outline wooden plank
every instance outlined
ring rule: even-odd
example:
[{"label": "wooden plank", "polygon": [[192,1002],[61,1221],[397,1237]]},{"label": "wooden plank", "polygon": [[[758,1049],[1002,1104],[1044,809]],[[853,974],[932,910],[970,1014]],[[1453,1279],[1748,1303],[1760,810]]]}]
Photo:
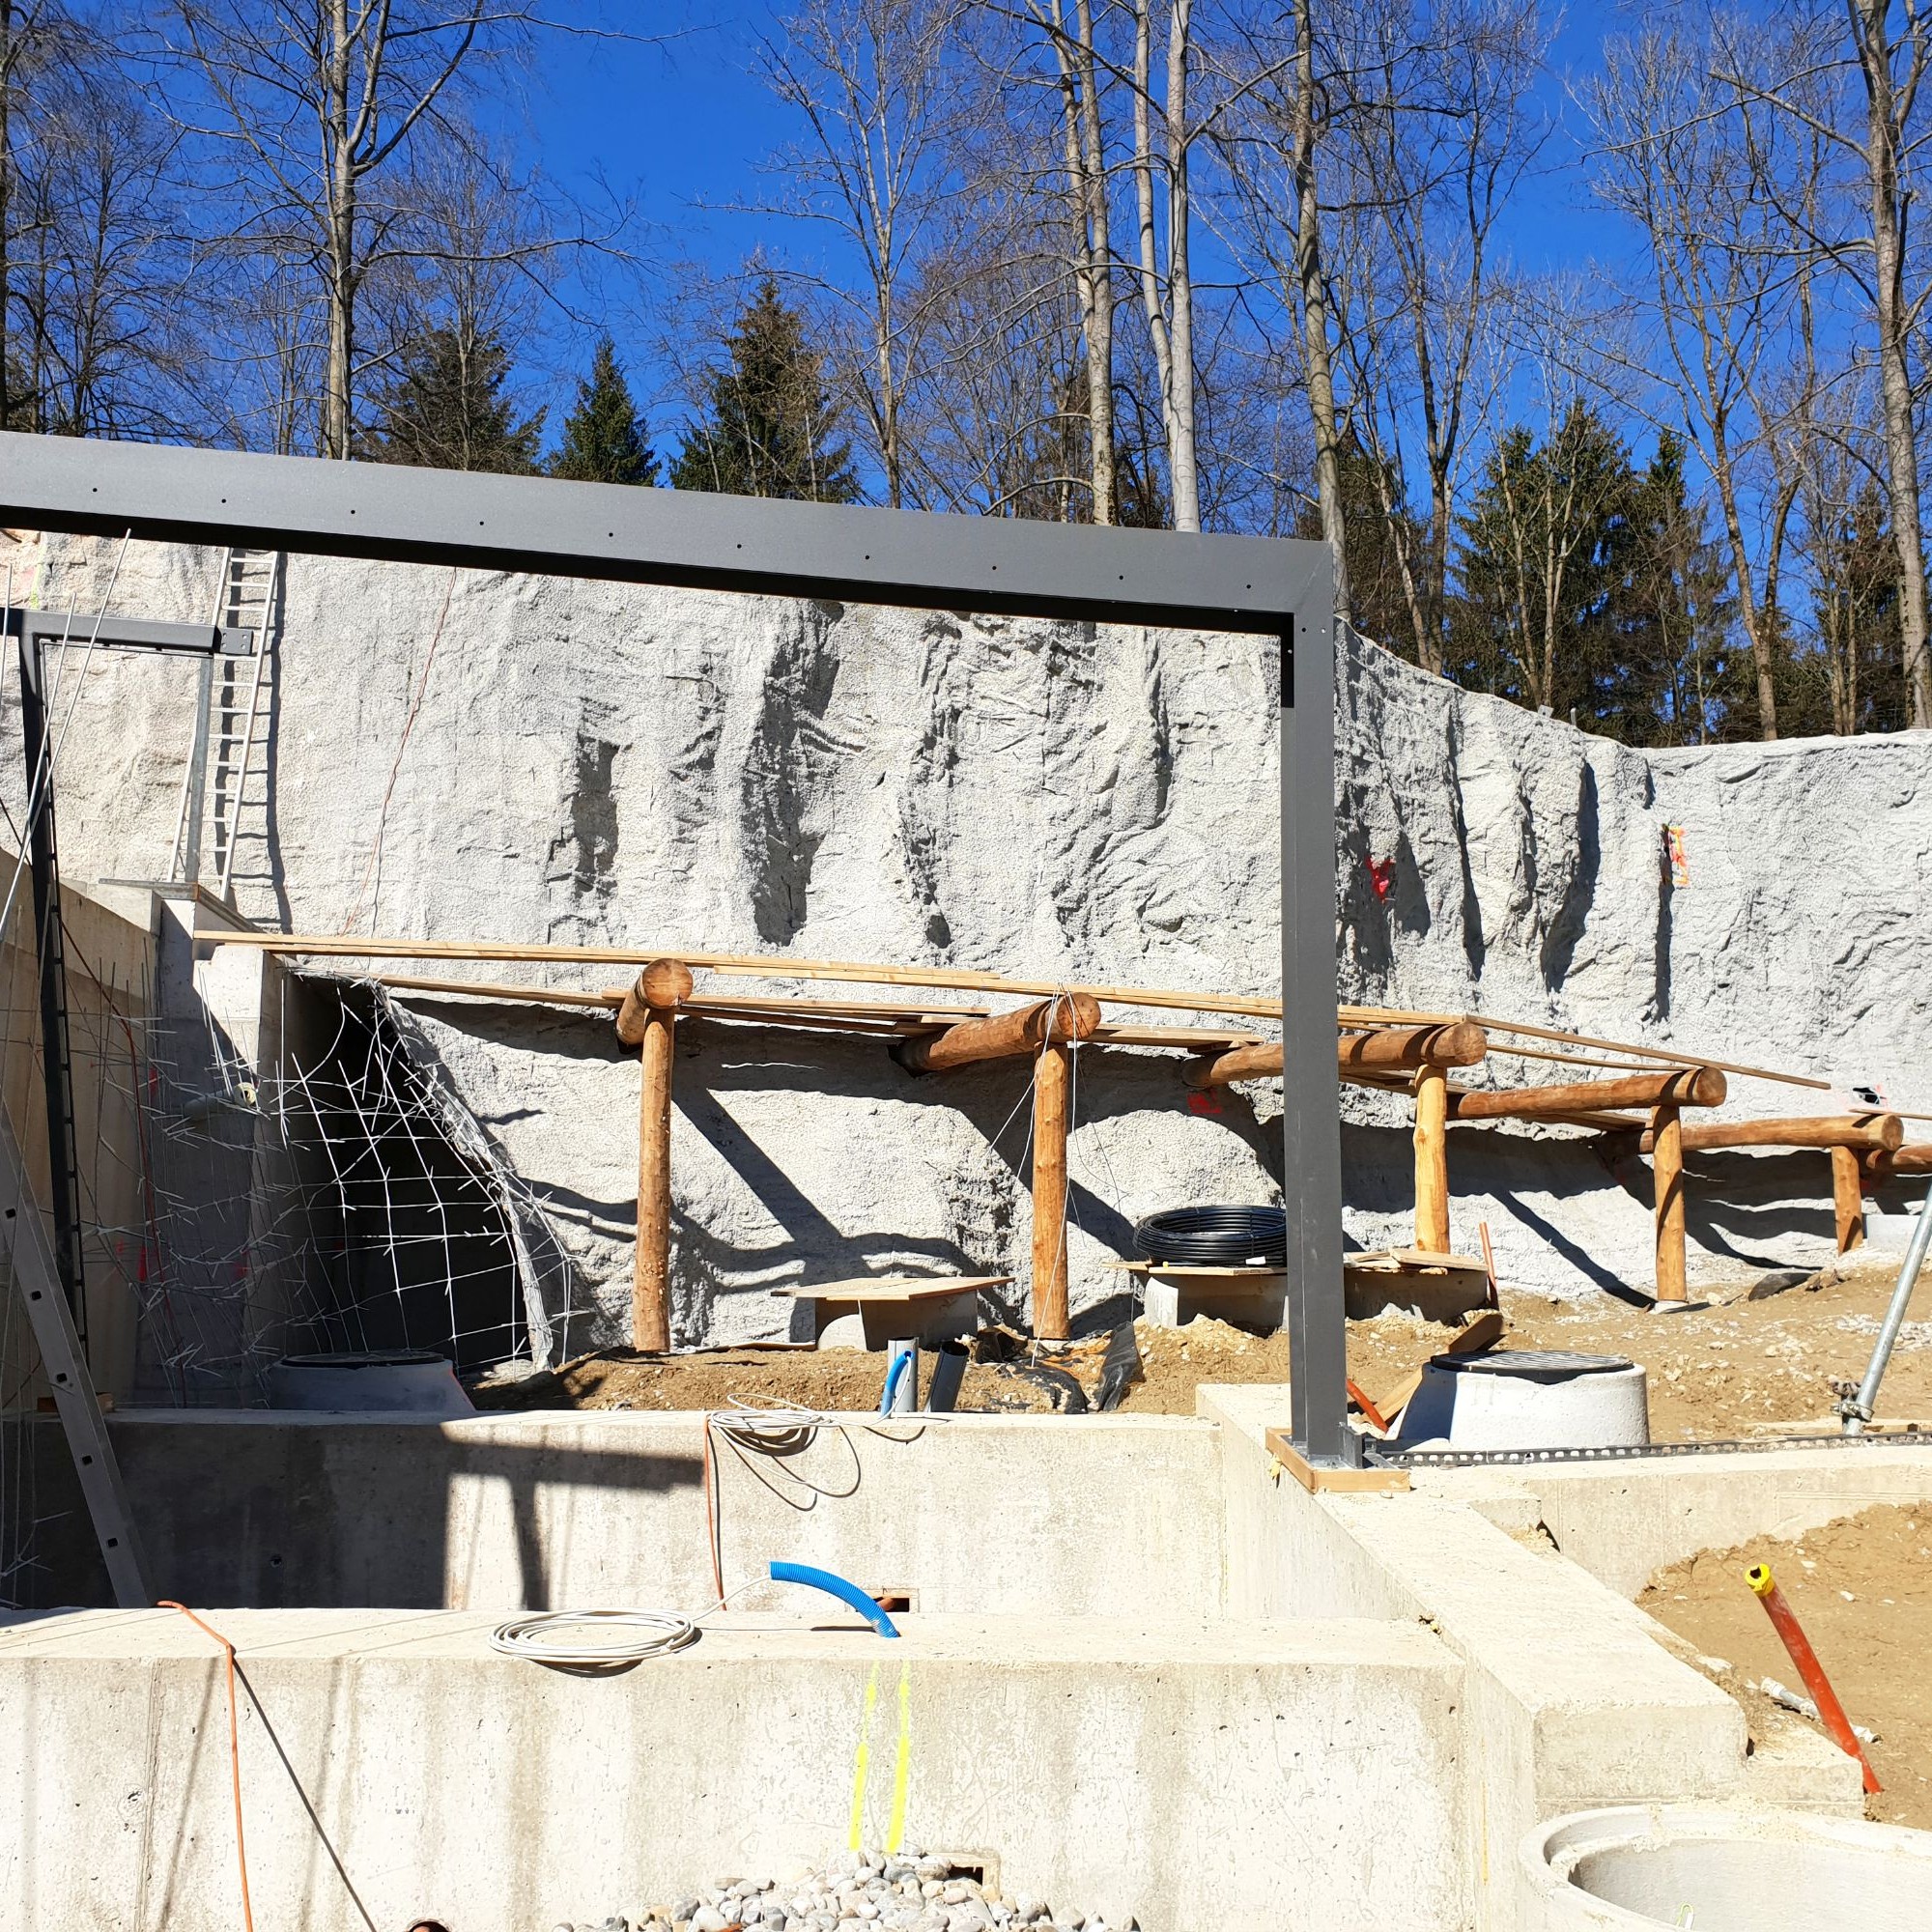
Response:
[{"label": "wooden plank", "polygon": [[959,989],[1037,997],[1078,992],[1109,1004],[1280,1018],[1279,998],[1020,979],[967,969],[901,966],[773,955],[739,955],[663,947],[602,948],[485,941],[456,942],[337,934],[268,934],[213,930],[195,933],[198,944],[245,946],[268,952],[325,957],[480,960],[484,961],[639,965],[672,952],[693,968],[735,976]]},{"label": "wooden plank", "polygon": [[914,1301],[946,1298],[1006,1285],[1013,1279],[1010,1275],[995,1275],[946,1277],[861,1277],[828,1283],[785,1284],[773,1292],[798,1300],[850,1302]]},{"label": "wooden plank", "polygon": [[994,1015],[960,1022],[934,1036],[906,1040],[893,1055],[901,1065],[914,1073],[933,1073],[995,1059],[1032,1057],[1049,1042],[1057,1045],[1089,1038],[1099,1022],[1100,1006],[1088,995],[1070,993]]},{"label": "wooden plank", "polygon": [[1409,1491],[1410,1479],[1408,1469],[1369,1466],[1353,1468],[1311,1464],[1295,1447],[1290,1436],[1283,1431],[1268,1428],[1265,1433],[1265,1447],[1287,1473],[1311,1493],[1392,1493]]}]

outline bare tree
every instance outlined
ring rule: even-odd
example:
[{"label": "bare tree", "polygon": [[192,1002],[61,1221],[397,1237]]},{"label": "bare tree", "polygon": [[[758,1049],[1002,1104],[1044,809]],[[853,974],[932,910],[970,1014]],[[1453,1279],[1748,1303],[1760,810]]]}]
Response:
[{"label": "bare tree", "polygon": [[[1776,662],[1781,647],[1777,586],[1799,481],[1776,393],[1796,338],[1807,243],[1783,216],[1783,208],[1817,208],[1823,163],[1821,144],[1804,127],[1713,76],[1712,46],[1704,40],[1655,31],[1605,44],[1604,72],[1588,96],[1601,141],[1598,190],[1644,235],[1652,273],[1641,308],[1651,327],[1625,355],[1649,366],[1675,400],[1678,420],[1699,453],[1716,492],[1737,593],[1738,615],[1753,659],[1760,735],[1777,737]],[[1748,470],[1768,471],[1755,490]]]},{"label": "bare tree", "polygon": [[[1333,144],[1338,249],[1332,270],[1339,356],[1349,375],[1350,427],[1365,451],[1401,582],[1418,664],[1441,674],[1457,496],[1472,433],[1481,427],[1492,397],[1480,382],[1484,337],[1507,292],[1498,269],[1496,232],[1515,187],[1537,161],[1543,131],[1532,93],[1543,57],[1543,33],[1533,0],[1452,0],[1433,11],[1369,6],[1355,14],[1333,85],[1344,95]],[[1414,516],[1406,497],[1417,440],[1428,510]]]},{"label": "bare tree", "polygon": [[967,0],[810,0],[781,22],[783,37],[763,49],[764,71],[776,94],[804,123],[808,135],[781,162],[794,191],[789,211],[829,225],[851,244],[864,268],[864,286],[854,289],[824,275],[813,279],[834,303],[852,311],[866,345],[864,378],[853,385],[882,469],[889,504],[900,508],[907,498],[906,394],[921,376],[932,317],[930,290],[922,300],[921,266],[941,251],[947,212],[959,203],[970,98],[960,82],[958,34]]},{"label": "bare tree", "polygon": [[1092,521],[1102,525],[1114,522],[1116,501],[1114,396],[1115,377],[1115,291],[1105,105],[1093,0],[1071,0],[1070,17],[1065,0],[1026,0],[1027,10],[1050,51],[1060,110],[1069,246],[1067,256],[1078,302],[1086,364],[1086,400],[1090,423],[1089,473]]},{"label": "bare tree", "polygon": [[[1895,10],[1889,0],[1843,0],[1841,52],[1831,53],[1832,17],[1821,12],[1804,15],[1788,42],[1781,71],[1768,79],[1734,55],[1725,60],[1719,73],[1741,98],[1773,104],[1846,157],[1862,192],[1863,218],[1809,236],[1852,280],[1863,298],[1872,323],[1892,540],[1898,556],[1901,652],[1914,727],[1932,728],[1932,624],[1921,523],[1912,345],[1922,325],[1932,285],[1910,248],[1910,219],[1928,136],[1920,95],[1932,65],[1932,26],[1915,0]],[[1859,116],[1831,81],[1855,74],[1864,112]],[[1783,211],[1802,226],[1804,210]]]},{"label": "bare tree", "polygon": [[167,0],[153,53],[172,77],[184,127],[205,145],[235,207],[235,248],[305,267],[315,278],[326,327],[319,435],[321,453],[343,458],[353,449],[356,386],[371,359],[359,333],[365,289],[383,263],[412,253],[417,172],[437,145],[474,146],[464,110],[491,71],[523,54],[541,16],[522,0],[327,0],[293,13],[270,0]]}]

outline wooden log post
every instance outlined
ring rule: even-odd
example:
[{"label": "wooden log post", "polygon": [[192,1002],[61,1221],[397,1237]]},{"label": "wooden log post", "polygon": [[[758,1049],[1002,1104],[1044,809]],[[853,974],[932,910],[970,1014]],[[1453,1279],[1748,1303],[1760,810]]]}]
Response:
[{"label": "wooden log post", "polygon": [[963,1021],[929,1037],[909,1039],[893,1049],[894,1058],[911,1073],[936,1072],[991,1059],[1024,1057],[1037,1053],[1045,1042],[1061,1043],[1091,1038],[1101,1021],[1098,1002],[1086,993],[1068,993],[998,1014]]},{"label": "wooden log post", "polygon": [[671,1347],[669,1281],[671,1082],[676,1009],[693,994],[694,979],[688,968],[678,961],[659,960],[645,967],[625,996],[615,1023],[620,1042],[640,1049],[639,1157],[632,1326],[634,1348],[641,1351],[666,1352]]},{"label": "wooden log post", "polygon": [[1415,1107],[1414,1134],[1414,1235],[1416,1247],[1428,1253],[1449,1253],[1451,1244],[1447,1161],[1448,1087],[1446,1066],[1427,1064],[1416,1070],[1412,1083]]},{"label": "wooden log post", "polygon": [[1841,1255],[1851,1252],[1863,1244],[1865,1237],[1863,1207],[1863,1174],[1859,1151],[1850,1147],[1833,1147],[1829,1151],[1833,1176],[1836,1250]]},{"label": "wooden log post", "polygon": [[1652,1116],[1656,1298],[1660,1301],[1683,1302],[1688,1296],[1688,1289],[1681,1111],[1679,1105],[1672,1103],[1657,1106]]},{"label": "wooden log post", "polygon": [[1063,1341],[1068,1336],[1068,1276],[1065,1229],[1066,1155],[1071,1046],[1058,1039],[1049,1039],[1040,1047],[1036,1065],[1034,1099],[1032,1184],[1032,1315],[1035,1337],[1042,1341]]}]

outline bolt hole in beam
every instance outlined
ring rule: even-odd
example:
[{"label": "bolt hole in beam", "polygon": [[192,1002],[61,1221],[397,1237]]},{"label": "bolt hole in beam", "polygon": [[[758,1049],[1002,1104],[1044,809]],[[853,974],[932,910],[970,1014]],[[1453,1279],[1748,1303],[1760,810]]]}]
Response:
[{"label": "bolt hole in beam", "polygon": [[[0,432],[0,521],[45,530],[206,546],[225,546],[813,600],[1247,635],[1276,640],[1280,647],[1285,1187],[1291,1243],[1292,1435],[1314,1461],[1358,1460],[1360,1446],[1346,1423],[1335,1024],[1332,582],[1327,549],[1321,542],[1073,526],[768,499]],[[615,533],[600,551],[584,541],[599,521]]]}]

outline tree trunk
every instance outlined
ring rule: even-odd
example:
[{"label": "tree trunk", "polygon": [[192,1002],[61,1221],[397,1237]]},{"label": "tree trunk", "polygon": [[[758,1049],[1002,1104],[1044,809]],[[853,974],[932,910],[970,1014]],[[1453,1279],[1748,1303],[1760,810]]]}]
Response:
[{"label": "tree trunk", "polygon": [[341,461],[350,457],[353,433],[353,375],[355,271],[355,183],[350,134],[350,74],[352,47],[347,0],[330,0],[326,113],[328,135],[327,175],[329,270],[328,289],[328,332],[321,442],[323,456]]},{"label": "tree trunk", "polygon": [[1750,646],[1755,672],[1761,737],[1768,742],[1778,736],[1773,653],[1767,613],[1757,605],[1751,561],[1746,543],[1724,429],[1720,420],[1712,426],[1711,469],[1718,487],[1738,597],[1739,618]]},{"label": "tree trunk", "polygon": [[1911,378],[1908,366],[1909,305],[1904,293],[1905,248],[1899,194],[1898,153],[1901,138],[1888,31],[1889,0],[1850,0],[1851,24],[1868,101],[1865,157],[1869,177],[1878,347],[1890,513],[1900,570],[1900,624],[1904,673],[1914,728],[1932,728],[1932,660],[1928,659],[1928,590],[1922,543]]},{"label": "tree trunk", "polygon": [[1329,334],[1328,310],[1320,239],[1320,213],[1315,162],[1316,128],[1312,0],[1294,0],[1296,42],[1295,92],[1291,139],[1291,157],[1297,201],[1294,256],[1303,321],[1305,376],[1316,444],[1316,481],[1323,538],[1330,549],[1334,575],[1334,613],[1340,623],[1352,623],[1339,472],[1339,446]]},{"label": "tree trunk", "polygon": [[1113,398],[1113,310],[1111,244],[1104,153],[1091,0],[1076,0],[1074,43],[1070,52],[1060,43],[1068,166],[1075,209],[1075,265],[1087,360],[1092,517],[1095,526],[1115,523],[1116,476]]}]

